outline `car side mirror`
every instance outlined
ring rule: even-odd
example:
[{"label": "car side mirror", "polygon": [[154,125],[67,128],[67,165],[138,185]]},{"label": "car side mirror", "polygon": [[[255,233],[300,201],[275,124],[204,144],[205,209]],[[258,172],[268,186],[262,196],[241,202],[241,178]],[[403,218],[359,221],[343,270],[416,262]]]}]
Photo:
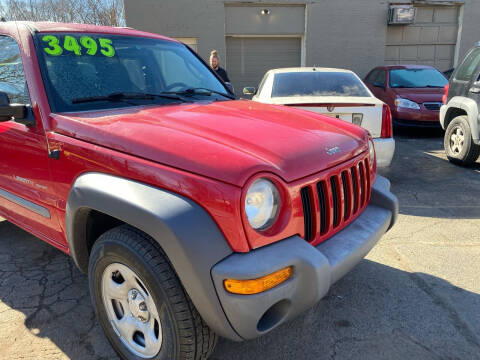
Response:
[{"label": "car side mirror", "polygon": [[27,106],[22,104],[10,104],[6,105],[0,105],[0,122],[3,122],[13,120],[18,120],[25,119],[27,115]]},{"label": "car side mirror", "polygon": [[256,91],[255,87],[245,87],[243,90],[243,94],[246,95],[255,95]]},{"label": "car side mirror", "polygon": [[16,122],[21,123],[27,126],[35,126],[35,118],[31,107],[24,104],[11,104],[7,93],[3,92],[0,92],[0,122],[4,122],[12,120]]},{"label": "car side mirror", "polygon": [[4,122],[12,120],[16,122],[21,123],[27,126],[35,126],[35,118],[31,107],[23,104],[11,104],[7,93],[3,92],[0,92],[0,122]]}]

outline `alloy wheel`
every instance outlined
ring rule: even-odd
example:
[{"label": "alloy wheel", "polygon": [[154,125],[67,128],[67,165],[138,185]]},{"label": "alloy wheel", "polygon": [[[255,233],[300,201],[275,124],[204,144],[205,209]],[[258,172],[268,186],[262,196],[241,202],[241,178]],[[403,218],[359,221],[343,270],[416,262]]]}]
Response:
[{"label": "alloy wheel", "polygon": [[464,146],[464,142],[465,138],[463,130],[460,126],[456,126],[453,130],[451,134],[449,144],[450,142],[450,148],[453,154],[458,155],[462,152]]}]

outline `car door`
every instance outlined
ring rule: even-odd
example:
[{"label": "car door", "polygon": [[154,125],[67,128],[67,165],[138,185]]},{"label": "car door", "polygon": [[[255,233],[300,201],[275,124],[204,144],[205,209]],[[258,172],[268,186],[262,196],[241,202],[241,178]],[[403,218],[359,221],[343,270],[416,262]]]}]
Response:
[{"label": "car door", "polygon": [[[37,114],[34,125],[28,126],[13,120],[0,122],[0,216],[4,217],[45,240],[61,244],[63,237],[60,233],[59,223],[56,214],[56,201],[50,175],[47,142],[41,120]],[[11,36],[0,34],[0,89],[3,102],[17,103],[29,105],[31,103],[19,46],[16,40]]]},{"label": "car door", "polygon": [[372,92],[372,94],[374,90],[374,86],[373,85],[378,74],[380,70],[381,69],[375,68],[377,69],[374,69],[366,76],[364,81],[367,86]]},{"label": "car door", "polygon": [[371,88],[372,93],[379,99],[383,101],[386,101],[386,70],[384,69],[379,69]]}]

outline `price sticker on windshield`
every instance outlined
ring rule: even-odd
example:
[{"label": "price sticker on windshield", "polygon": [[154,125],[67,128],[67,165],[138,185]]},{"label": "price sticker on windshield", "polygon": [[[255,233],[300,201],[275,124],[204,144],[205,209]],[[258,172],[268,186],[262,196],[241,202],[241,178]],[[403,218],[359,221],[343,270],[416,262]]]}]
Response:
[{"label": "price sticker on windshield", "polygon": [[52,35],[44,35],[41,40],[48,46],[43,48],[45,53],[52,56],[59,56],[63,54],[73,54],[77,56],[92,56],[97,55],[97,53],[107,57],[113,57],[115,54],[115,49],[111,39],[103,38],[94,39],[94,38],[87,36],[82,36],[79,38],[67,34],[63,39],[63,43],[59,37]]}]

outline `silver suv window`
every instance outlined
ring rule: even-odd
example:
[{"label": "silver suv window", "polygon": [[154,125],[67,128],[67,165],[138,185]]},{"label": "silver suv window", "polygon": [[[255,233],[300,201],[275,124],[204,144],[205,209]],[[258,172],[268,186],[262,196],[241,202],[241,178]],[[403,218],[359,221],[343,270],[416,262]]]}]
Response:
[{"label": "silver suv window", "polygon": [[471,77],[477,68],[480,62],[480,48],[476,48],[471,51],[460,66],[455,74],[455,80],[468,81],[472,78]]}]

